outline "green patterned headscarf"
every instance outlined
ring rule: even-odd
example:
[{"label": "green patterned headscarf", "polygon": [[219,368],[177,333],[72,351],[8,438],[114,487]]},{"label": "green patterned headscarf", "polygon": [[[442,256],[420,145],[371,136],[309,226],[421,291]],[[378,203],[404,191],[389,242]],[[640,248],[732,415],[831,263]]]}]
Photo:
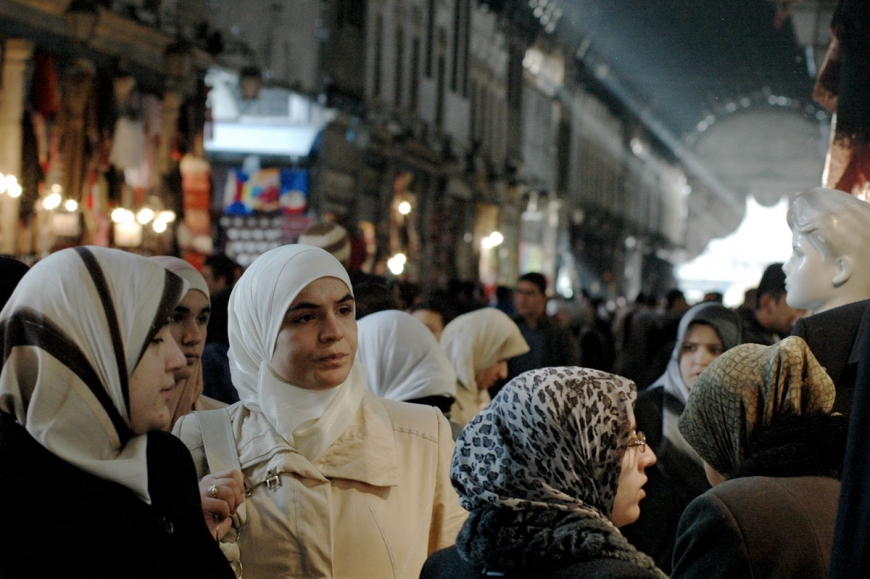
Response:
[{"label": "green patterned headscarf", "polygon": [[706,463],[728,479],[739,467],[745,458],[750,441],[769,426],[779,416],[797,416],[818,413],[830,413],[836,396],[835,386],[825,370],[814,357],[805,341],[798,337],[790,337],[774,345],[743,344],[727,351],[711,363],[698,379],[691,392],[686,407],[679,420],[680,432]]}]

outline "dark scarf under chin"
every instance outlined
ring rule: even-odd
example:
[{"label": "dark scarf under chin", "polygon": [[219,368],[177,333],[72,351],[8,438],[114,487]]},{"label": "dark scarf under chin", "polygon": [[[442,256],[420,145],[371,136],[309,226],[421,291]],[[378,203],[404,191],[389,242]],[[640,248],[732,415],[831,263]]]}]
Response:
[{"label": "dark scarf under chin", "polygon": [[611,523],[588,515],[549,509],[528,509],[517,511],[506,509],[473,509],[457,538],[456,545],[461,557],[475,566],[501,570],[534,566],[540,569],[564,567],[582,562],[600,559],[614,559],[628,562],[666,577],[656,568],[652,559],[636,550]]}]

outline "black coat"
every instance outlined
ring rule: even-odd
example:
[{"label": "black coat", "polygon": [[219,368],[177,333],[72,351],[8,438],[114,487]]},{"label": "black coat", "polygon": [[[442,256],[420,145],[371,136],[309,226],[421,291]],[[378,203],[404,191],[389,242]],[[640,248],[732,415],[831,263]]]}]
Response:
[{"label": "black coat", "polygon": [[43,447],[9,415],[0,412],[0,496],[4,496],[3,523],[0,527],[0,578],[18,578],[80,576],[102,578],[231,578],[235,575],[208,530],[202,513],[196,477],[191,457],[183,443],[164,431],[149,433],[147,450],[148,486],[152,504],[148,505],[124,486],[91,475],[62,460]]},{"label": "black coat", "polygon": [[865,300],[835,308],[798,320],[791,335],[800,337],[806,341],[813,354],[828,373],[837,387],[837,395],[834,410],[848,415],[851,409],[853,394],[856,380],[860,349],[865,327],[870,317],[870,300]]},{"label": "black coat", "polygon": [[731,479],[717,485],[696,499],[688,506],[680,520],[674,554],[672,578],[723,579],[750,577],[757,579],[805,579],[826,578],[830,564],[846,441],[846,418],[840,415],[819,414],[775,417],[768,428],[749,440],[743,460]]},{"label": "black coat", "polygon": [[[660,386],[640,393],[635,408],[635,414],[638,430],[643,431],[650,446],[657,456],[657,463],[652,467],[645,470],[649,481],[643,486],[647,496],[640,503],[640,516],[636,522],[620,529],[624,536],[639,550],[653,558],[657,566],[666,573],[670,571],[678,524],[683,512],[690,502],[710,488],[703,468],[689,456],[663,438],[662,425],[665,396],[664,388]],[[676,399],[670,397],[669,403],[682,406]]]},{"label": "black coat", "polygon": [[862,327],[855,341],[861,343],[857,359],[857,378],[855,384],[853,404],[854,411],[851,415],[839,508],[830,575],[832,579],[863,579],[870,576],[870,469],[867,464],[870,453],[870,359],[870,324],[865,324],[866,314],[861,323]]},{"label": "black coat", "polygon": [[486,574],[484,569],[475,567],[461,558],[455,546],[438,551],[430,556],[427,560],[421,572],[420,579],[474,579],[490,577],[501,577],[505,579],[648,579],[658,578],[655,574],[629,562],[612,559],[599,559],[577,563],[565,567],[553,569],[531,568],[518,568],[502,573],[497,571],[498,574]]},{"label": "black coat", "polygon": [[674,555],[674,566],[670,578],[725,579],[739,578],[772,579],[813,579],[826,577],[830,561],[840,484],[836,479],[824,477],[800,477],[780,478],[759,476],[729,480],[714,487],[689,505],[681,520]]}]

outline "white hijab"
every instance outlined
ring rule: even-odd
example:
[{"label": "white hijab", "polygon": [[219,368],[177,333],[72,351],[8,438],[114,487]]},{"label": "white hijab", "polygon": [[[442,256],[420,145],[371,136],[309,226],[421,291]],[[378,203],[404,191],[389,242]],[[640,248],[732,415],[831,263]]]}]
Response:
[{"label": "white hijab", "polygon": [[383,398],[405,401],[431,396],[445,396],[456,398],[456,376],[455,371],[430,330],[412,315],[398,310],[388,310],[369,315],[358,322],[358,343],[357,358],[362,364],[366,372],[366,383],[368,390]]},{"label": "white hijab", "polygon": [[506,360],[525,353],[530,350],[517,325],[505,314],[499,310],[487,307],[461,315],[447,324],[442,335],[440,344],[455,369],[460,384],[471,392],[477,392],[476,375],[482,370],[501,360]]},{"label": "white hijab", "polygon": [[128,383],[146,347],[188,288],[184,280],[148,259],[117,250],[95,247],[81,247],[60,251],[40,261],[24,276],[0,316],[0,329],[6,353],[0,376],[0,410],[14,416],[36,441],[63,460],[95,476],[122,484],[149,504],[146,446],[147,436],[135,436],[130,429]]},{"label": "white hijab", "polygon": [[352,287],[344,267],[328,252],[316,247],[296,244],[275,248],[263,254],[249,266],[233,289],[229,303],[229,359],[232,381],[238,392],[243,405],[253,411],[262,413],[280,435],[311,461],[338,438],[359,406],[365,391],[365,377],[359,363],[355,362],[348,378],[342,385],[327,391],[306,390],[285,382],[273,369],[271,361],[282,322],[288,309],[298,294],[312,282],[325,277],[335,277],[344,282],[352,295]]}]

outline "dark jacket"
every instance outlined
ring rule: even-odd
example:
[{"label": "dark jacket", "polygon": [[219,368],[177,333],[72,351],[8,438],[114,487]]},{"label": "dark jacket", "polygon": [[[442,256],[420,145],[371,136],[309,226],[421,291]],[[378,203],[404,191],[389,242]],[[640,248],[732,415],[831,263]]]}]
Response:
[{"label": "dark jacket", "polygon": [[738,307],[736,311],[740,317],[743,324],[742,333],[742,343],[755,343],[765,345],[772,345],[778,342],[780,338],[777,334],[766,330],[758,321],[753,310],[748,308]]},{"label": "dark jacket", "polygon": [[[545,342],[541,368],[564,366],[578,366],[580,362],[580,356],[579,347],[569,329],[561,325],[545,315],[540,318],[537,328],[543,330]],[[526,356],[531,356],[531,352],[509,360],[509,380],[522,372],[538,368],[525,368],[521,371],[516,371],[516,362]],[[519,327],[524,336],[529,329],[522,316],[516,316],[512,319]]]},{"label": "dark jacket", "polygon": [[731,479],[716,486],[693,501],[687,508],[680,520],[674,554],[672,578],[720,579],[743,577],[758,579],[810,579],[827,577],[831,556],[846,439],[846,422],[844,417],[827,415],[791,418],[778,422],[750,444],[746,458]]},{"label": "dark jacket", "polygon": [[710,487],[702,466],[697,463],[689,456],[663,438],[662,427],[663,413],[666,395],[669,403],[679,406],[678,415],[684,406],[673,397],[665,394],[663,386],[640,392],[635,408],[635,414],[638,430],[644,432],[648,443],[657,456],[657,463],[645,471],[649,481],[644,485],[646,496],[640,503],[640,516],[636,522],[621,529],[622,534],[639,550],[652,557],[658,566],[666,573],[670,572],[678,525],[683,511],[695,498],[707,491]]},{"label": "dark jacket", "polygon": [[427,559],[419,579],[482,579],[488,577],[500,577],[507,579],[652,579],[658,576],[629,562],[610,559],[598,559],[570,565],[566,567],[554,569],[543,569],[539,567],[516,569],[504,572],[496,570],[490,573],[482,568],[478,568],[467,562],[459,556],[457,548],[453,546],[436,552]]},{"label": "dark jacket", "polygon": [[865,300],[835,308],[797,320],[791,335],[800,337],[806,341],[817,360],[825,368],[837,387],[837,395],[834,410],[848,415],[851,408],[857,373],[859,355],[864,329],[870,316],[870,300]]},{"label": "dark jacket", "polygon": [[[857,377],[855,383],[853,405],[854,410],[850,418],[848,440],[831,568],[831,579],[863,579],[870,576],[870,493],[870,470],[867,465],[870,454],[870,359],[870,324],[866,324],[866,312],[861,323],[862,327],[854,342],[859,343],[857,361]],[[835,380],[839,389],[843,377],[839,381]],[[851,355],[848,363],[853,364]],[[835,311],[831,310],[818,316]]]},{"label": "dark jacket", "polygon": [[82,576],[101,578],[180,578],[202,577],[231,579],[235,575],[206,527],[201,507],[196,477],[191,457],[184,445],[168,433],[154,432],[148,435],[147,458],[151,506],[145,503],[124,486],[91,475],[58,458],[38,443],[9,415],[0,412],[0,494],[5,497],[0,535],[0,578]]},{"label": "dark jacket", "polygon": [[681,519],[674,555],[673,579],[685,577],[704,579],[730,578],[782,578],[807,579],[827,577],[840,487],[840,481],[823,477],[796,477],[792,478],[750,477],[730,480],[718,485],[691,503]]},{"label": "dark jacket", "polygon": [[496,508],[473,509],[458,536],[455,546],[434,553],[426,562],[421,573],[421,579],[473,579],[487,577],[501,577],[517,579],[625,578],[629,579],[661,579],[665,577],[654,565],[652,560],[632,547],[612,524],[587,514],[532,507],[519,510]]}]

